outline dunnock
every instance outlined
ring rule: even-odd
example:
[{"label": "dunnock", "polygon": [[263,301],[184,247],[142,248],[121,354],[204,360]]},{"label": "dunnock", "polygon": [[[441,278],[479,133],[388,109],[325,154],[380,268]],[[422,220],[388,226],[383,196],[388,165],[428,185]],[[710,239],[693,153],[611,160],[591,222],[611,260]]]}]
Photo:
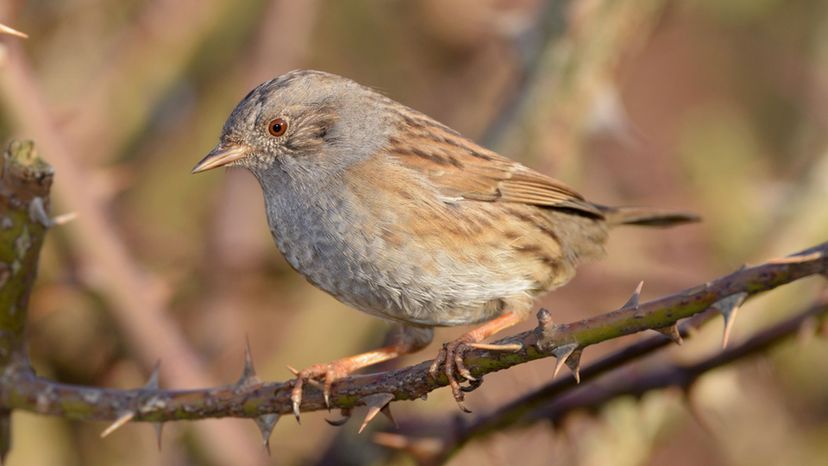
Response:
[{"label": "dunnock", "polygon": [[222,166],[244,166],[254,174],[263,189],[268,222],[275,242],[289,263],[311,283],[359,310],[396,323],[390,345],[373,351],[300,370],[291,395],[297,417],[305,380],[322,379],[327,402],[332,382],[354,370],[421,349],[431,341],[434,327],[484,323],[455,341],[445,344],[430,370],[434,377],[441,366],[462,409],[463,394],[456,376],[473,380],[462,359],[463,352],[488,337],[527,318],[538,296],[571,280],[580,261],[602,255],[608,229],[619,224],[668,225],[696,220],[693,215],[637,208],[613,208],[592,203],[564,184],[476,144],[444,125],[349,79],[318,71],[296,70],[259,85],[240,102],[225,123],[218,146],[194,167],[195,173]]}]

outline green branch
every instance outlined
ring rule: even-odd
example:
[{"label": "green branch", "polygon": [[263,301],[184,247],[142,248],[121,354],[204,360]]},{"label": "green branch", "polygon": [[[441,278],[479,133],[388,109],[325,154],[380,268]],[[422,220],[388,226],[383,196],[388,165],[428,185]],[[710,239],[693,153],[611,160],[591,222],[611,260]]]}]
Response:
[{"label": "green branch", "polygon": [[[50,220],[47,214],[52,176],[52,169],[37,156],[32,143],[14,142],[0,158],[0,371],[7,373],[31,373],[25,351],[24,331],[28,301],[36,274],[40,249]],[[1,406],[0,411],[0,462],[4,458],[10,447],[10,406]]]}]

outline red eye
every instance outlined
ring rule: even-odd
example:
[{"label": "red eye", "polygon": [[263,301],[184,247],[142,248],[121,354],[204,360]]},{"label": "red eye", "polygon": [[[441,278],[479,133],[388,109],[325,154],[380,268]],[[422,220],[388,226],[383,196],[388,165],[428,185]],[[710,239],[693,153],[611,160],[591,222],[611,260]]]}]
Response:
[{"label": "red eye", "polygon": [[287,123],[284,119],[280,118],[276,118],[270,122],[268,126],[268,130],[271,135],[275,137],[280,137],[286,132],[287,128]]}]

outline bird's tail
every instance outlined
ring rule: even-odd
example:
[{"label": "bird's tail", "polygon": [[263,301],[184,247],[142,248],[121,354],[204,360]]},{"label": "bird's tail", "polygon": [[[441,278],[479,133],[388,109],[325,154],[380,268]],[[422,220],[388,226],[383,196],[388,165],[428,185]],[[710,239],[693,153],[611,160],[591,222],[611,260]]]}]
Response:
[{"label": "bird's tail", "polygon": [[628,225],[655,227],[668,227],[681,224],[698,222],[702,219],[697,215],[691,213],[644,207],[614,207],[598,206],[604,215],[609,226]]}]

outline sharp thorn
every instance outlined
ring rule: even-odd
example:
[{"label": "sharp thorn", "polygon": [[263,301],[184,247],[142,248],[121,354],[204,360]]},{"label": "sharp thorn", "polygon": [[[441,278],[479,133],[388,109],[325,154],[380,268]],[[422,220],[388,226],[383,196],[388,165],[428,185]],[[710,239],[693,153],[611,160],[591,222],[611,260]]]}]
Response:
[{"label": "sharp thorn", "polygon": [[633,293],[627,301],[622,307],[622,309],[627,308],[633,308],[637,309],[639,307],[639,303],[640,297],[644,282],[640,281],[635,289]]},{"label": "sharp thorn", "polygon": [[252,352],[250,343],[249,336],[245,335],[244,360],[244,374],[251,376],[255,376],[256,374],[253,362]]},{"label": "sharp thorn", "polygon": [[393,416],[390,406],[392,405],[389,403],[382,408],[381,408],[380,412],[393,424],[396,429],[399,429],[399,425]]},{"label": "sharp thorn", "polygon": [[557,359],[556,362],[553,372],[553,379],[557,377],[557,376],[564,364],[564,361],[560,359]]},{"label": "sharp thorn", "polygon": [[654,329],[656,331],[667,337],[674,343],[678,345],[683,345],[683,339],[678,328],[678,324],[674,324],[670,326]]},{"label": "sharp thorn", "polygon": [[144,384],[144,389],[155,390],[159,389],[159,378],[160,366],[161,362],[159,358],[154,365],[149,378],[145,385]]},{"label": "sharp thorn", "polygon": [[723,314],[724,320],[724,325],[721,344],[722,349],[727,348],[732,330],[735,323],[735,315],[738,308],[734,308],[732,311],[726,314]]},{"label": "sharp thorn", "polygon": [[243,371],[236,385],[243,388],[260,383],[255,371],[249,337],[247,335],[245,339]]},{"label": "sharp thorn", "polygon": [[30,36],[20,31],[14,29],[10,27],[3,24],[0,24],[0,33],[5,34],[11,35],[22,38],[26,39]]},{"label": "sharp thorn", "polygon": [[578,343],[572,343],[568,344],[559,346],[552,350],[552,354],[556,357],[556,363],[555,368],[553,374],[553,378],[555,378],[567,360],[575,351],[578,347]]},{"label": "sharp thorn", "polygon": [[571,355],[566,359],[566,364],[573,374],[577,384],[581,383],[580,382],[580,361],[582,350],[578,349],[578,350],[573,351]]},{"label": "sharp thorn", "polygon": [[271,455],[269,440],[273,430],[281,415],[273,413],[271,414],[262,415],[254,419],[256,424],[259,429],[262,436],[262,442],[269,456]]},{"label": "sharp thorn", "polygon": [[66,224],[76,219],[78,216],[76,212],[70,212],[61,214],[54,217],[50,220],[51,226],[61,226]]},{"label": "sharp thorn", "polygon": [[100,434],[100,438],[104,438],[106,437],[133,419],[136,413],[134,411],[130,411],[123,414],[110,425]]},{"label": "sharp thorn", "polygon": [[803,254],[803,253],[796,254],[774,259],[767,261],[768,264],[779,264],[800,263],[811,260],[818,259],[823,257],[823,253],[818,251],[814,252],[808,253]]},{"label": "sharp thorn", "polygon": [[39,197],[34,197],[29,204],[29,217],[31,221],[39,223],[45,228],[51,228],[53,225],[52,219],[47,214],[43,198]]},{"label": "sharp thorn", "polygon": [[153,425],[156,436],[157,444],[157,448],[160,452],[162,448],[162,434],[164,423],[160,422],[153,423]]},{"label": "sharp thorn", "polygon": [[368,407],[368,411],[359,429],[358,433],[362,433],[365,428],[376,416],[381,410],[393,400],[394,395],[389,393],[378,393],[364,397],[361,401]]},{"label": "sharp thorn", "polygon": [[726,297],[714,303],[712,307],[716,308],[722,315],[724,320],[724,327],[722,341],[722,348],[726,348],[728,344],[736,318],[738,309],[747,297],[747,293],[741,292]]}]

